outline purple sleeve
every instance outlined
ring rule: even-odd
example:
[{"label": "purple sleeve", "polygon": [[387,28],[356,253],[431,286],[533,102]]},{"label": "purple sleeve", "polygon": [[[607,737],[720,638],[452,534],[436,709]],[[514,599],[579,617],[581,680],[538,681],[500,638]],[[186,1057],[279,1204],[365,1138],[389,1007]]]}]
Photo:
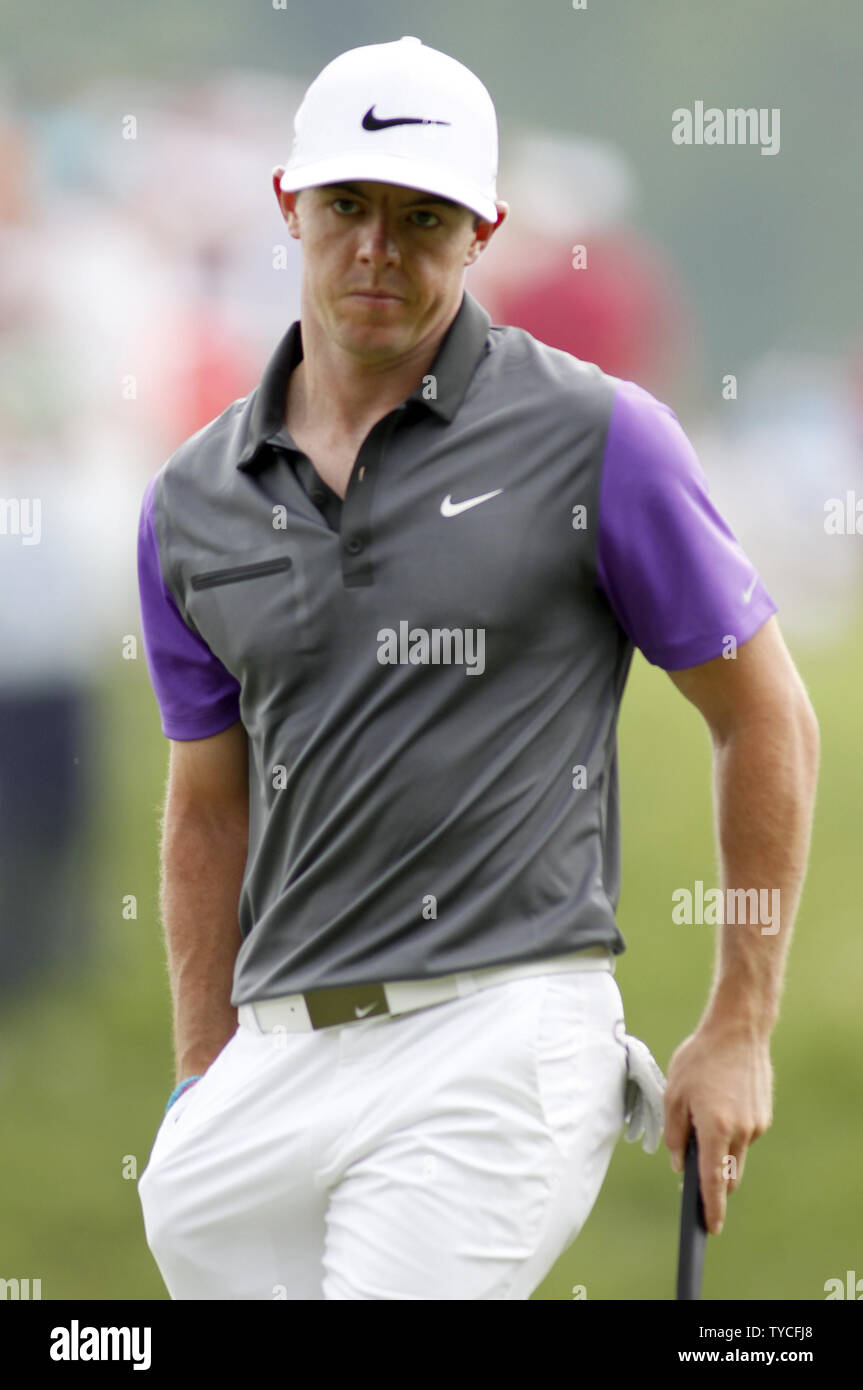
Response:
[{"label": "purple sleeve", "polygon": [[148,669],[161,716],[162,731],[169,739],[192,740],[211,736],[229,727],[239,719],[239,684],[212,652],[200,636],[187,627],[163,578],[153,514],[154,481],[148,483],[142,502],[138,538],[138,578],[143,637]]},{"label": "purple sleeve", "polygon": [[623,380],[616,391],[606,443],[600,492],[597,580],[623,629],[651,663],[670,671],[697,665],[722,655],[724,638],[732,634],[741,646],[778,610],[740,544],[709,498],[708,484],[696,454],[672,410],[635,383]]}]

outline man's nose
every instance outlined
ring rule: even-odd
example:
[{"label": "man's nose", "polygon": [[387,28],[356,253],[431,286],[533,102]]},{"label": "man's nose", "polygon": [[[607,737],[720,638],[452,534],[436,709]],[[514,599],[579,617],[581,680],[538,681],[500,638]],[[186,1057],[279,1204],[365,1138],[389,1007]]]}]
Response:
[{"label": "man's nose", "polygon": [[367,260],[396,259],[399,253],[392,217],[382,208],[370,213],[363,220],[359,250],[360,257]]}]

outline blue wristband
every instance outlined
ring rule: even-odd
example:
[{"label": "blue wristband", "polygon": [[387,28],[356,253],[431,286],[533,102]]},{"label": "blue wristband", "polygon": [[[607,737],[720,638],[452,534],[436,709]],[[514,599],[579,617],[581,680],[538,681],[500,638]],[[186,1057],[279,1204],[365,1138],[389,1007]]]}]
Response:
[{"label": "blue wristband", "polygon": [[177,1098],[178,1099],[185,1089],[201,1078],[203,1074],[195,1076],[188,1077],[176,1086],[170,1096],[165,1109],[165,1115]]}]

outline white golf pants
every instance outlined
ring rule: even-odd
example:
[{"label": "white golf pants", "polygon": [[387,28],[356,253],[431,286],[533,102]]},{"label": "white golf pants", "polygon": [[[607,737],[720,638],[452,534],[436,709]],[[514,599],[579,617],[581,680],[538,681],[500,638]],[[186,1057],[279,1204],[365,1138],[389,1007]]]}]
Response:
[{"label": "white golf pants", "polygon": [[576,971],[511,980],[444,1003],[398,1016],[379,1016],[305,1033],[256,1033],[241,1025],[198,1083],[185,1090],[162,1121],[138,1187],[147,1241],[173,1300],[468,1300],[527,1299],[578,1234],[593,1207],[624,1124],[626,1065],[623,998],[611,971]]}]

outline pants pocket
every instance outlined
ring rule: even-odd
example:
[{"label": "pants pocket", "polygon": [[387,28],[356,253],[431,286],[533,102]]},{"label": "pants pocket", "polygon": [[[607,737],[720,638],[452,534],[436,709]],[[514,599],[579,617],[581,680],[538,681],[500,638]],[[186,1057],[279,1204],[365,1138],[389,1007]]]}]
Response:
[{"label": "pants pocket", "polygon": [[589,1158],[614,1143],[623,1130],[626,1071],[622,997],[612,974],[604,972],[576,972],[546,977],[546,989],[538,1016],[534,1050],[538,1093],[545,1121],[558,1146],[567,1154],[581,1151]]}]

